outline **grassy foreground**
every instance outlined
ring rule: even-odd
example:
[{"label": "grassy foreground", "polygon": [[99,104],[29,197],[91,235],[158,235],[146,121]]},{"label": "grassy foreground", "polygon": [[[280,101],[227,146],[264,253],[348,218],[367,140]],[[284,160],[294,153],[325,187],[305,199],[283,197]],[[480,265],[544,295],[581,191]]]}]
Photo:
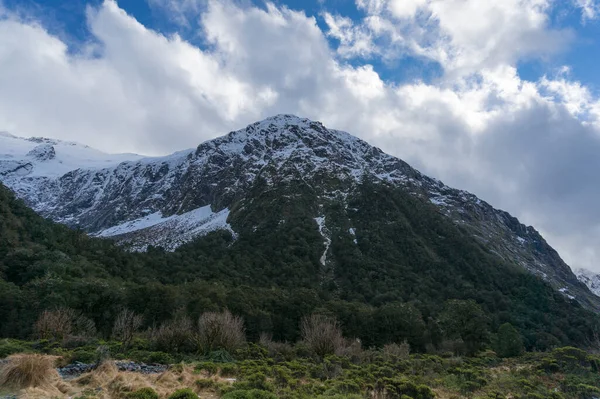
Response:
[{"label": "grassy foreground", "polygon": [[[317,398],[391,398],[403,399],[458,398],[507,398],[520,399],[555,398],[591,399],[600,397],[600,357],[572,347],[558,348],[546,353],[528,353],[511,359],[500,359],[493,351],[485,351],[474,357],[460,357],[449,354],[434,355],[420,354],[410,355],[399,346],[376,350],[362,350],[359,345],[347,348],[344,353],[320,358],[312,355],[301,346],[249,344],[232,355],[224,351],[217,351],[202,359],[181,358],[164,373],[147,375],[131,372],[119,372],[111,360],[106,360],[94,371],[66,381],[59,376],[54,367],[75,360],[86,349],[43,348],[48,354],[12,354],[0,367],[0,396],[11,394],[23,398],[99,398],[159,399],[222,398],[226,399]],[[147,361],[169,355],[132,349],[117,356]],[[4,340],[0,342],[0,348],[35,350],[40,348],[40,342],[35,344]]]}]

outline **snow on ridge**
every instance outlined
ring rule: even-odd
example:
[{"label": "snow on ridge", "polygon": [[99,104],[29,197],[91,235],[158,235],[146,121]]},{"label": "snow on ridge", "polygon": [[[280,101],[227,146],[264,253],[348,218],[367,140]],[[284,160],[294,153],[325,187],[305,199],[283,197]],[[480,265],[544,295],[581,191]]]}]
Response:
[{"label": "snow on ridge", "polygon": [[[79,143],[41,138],[23,138],[7,134],[0,134],[0,164],[7,164],[7,167],[2,169],[14,169],[29,164],[27,176],[35,177],[58,178],[71,171],[78,169],[95,169],[115,166],[124,161],[139,159],[143,157],[136,154],[108,154]],[[50,159],[37,159],[31,155],[43,149],[47,151],[54,150],[56,155]]]},{"label": "snow on ridge", "polygon": [[600,274],[591,271],[586,269],[581,268],[574,270],[574,272],[580,282],[584,283],[594,295],[600,296]]},{"label": "snow on ridge", "polygon": [[131,249],[135,251],[145,251],[149,245],[160,246],[167,250],[171,251],[195,238],[217,230],[229,230],[235,238],[235,233],[227,221],[230,210],[226,208],[218,212],[212,212],[210,204],[182,214],[163,217],[159,211],[137,219],[114,226],[95,234],[100,237],[113,237],[124,244],[131,244]]}]

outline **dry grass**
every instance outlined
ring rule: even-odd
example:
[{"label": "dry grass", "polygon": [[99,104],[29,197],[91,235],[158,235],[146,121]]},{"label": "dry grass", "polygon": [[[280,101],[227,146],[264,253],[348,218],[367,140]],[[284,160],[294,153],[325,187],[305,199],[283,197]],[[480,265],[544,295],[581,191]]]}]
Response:
[{"label": "dry grass", "polygon": [[[85,392],[94,392],[94,398],[101,399],[122,399],[127,393],[136,391],[142,388],[153,388],[161,398],[166,398],[176,390],[184,388],[195,387],[197,392],[203,398],[217,398],[216,394],[209,390],[198,390],[195,383],[202,376],[195,372],[192,365],[183,365],[166,371],[160,374],[144,374],[132,372],[122,372],[117,369],[113,362],[105,362],[95,370],[70,381],[63,381],[56,374],[56,379],[49,380],[47,384],[37,387],[32,387],[18,391],[20,399],[46,399],[50,398],[63,399],[81,396]],[[226,380],[215,376],[211,378],[216,381],[226,382]]]},{"label": "dry grass", "polygon": [[[113,362],[107,361],[91,372],[69,381],[63,381],[54,368],[55,357],[36,355],[15,355],[9,358],[11,362],[1,368],[3,384],[8,380],[11,386],[0,384],[0,391],[7,389],[9,393],[18,394],[19,399],[65,399],[81,396],[86,392],[94,392],[94,398],[101,399],[122,399],[127,393],[148,387],[154,389],[161,398],[166,398],[176,390],[184,388],[195,387],[198,394],[205,398],[216,398],[216,393],[209,390],[199,390],[195,383],[200,378],[206,377],[195,372],[192,365],[182,365],[168,370],[160,374],[146,374],[119,371]],[[231,382],[213,375],[214,382]]]},{"label": "dry grass", "polygon": [[0,388],[18,389],[42,387],[46,387],[58,381],[60,378],[54,367],[56,358],[37,354],[19,354],[8,357],[8,362],[4,364],[0,367]]}]

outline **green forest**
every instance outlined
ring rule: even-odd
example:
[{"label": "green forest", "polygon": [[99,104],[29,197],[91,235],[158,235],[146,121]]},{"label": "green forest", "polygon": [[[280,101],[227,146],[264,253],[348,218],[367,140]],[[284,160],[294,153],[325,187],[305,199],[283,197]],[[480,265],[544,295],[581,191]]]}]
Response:
[{"label": "green forest", "polygon": [[[309,187],[296,182],[269,187],[258,182],[247,200],[241,200],[232,210],[230,218],[237,237],[226,231],[214,232],[172,252],[150,247],[146,253],[130,253],[108,240],[97,239],[39,217],[4,187],[0,187],[0,336],[23,339],[31,338],[36,320],[45,309],[71,308],[93,321],[100,337],[109,339],[116,316],[125,308],[143,316],[144,329],[169,321],[176,314],[183,314],[195,321],[203,312],[227,309],[244,318],[248,339],[257,341],[261,333],[270,333],[275,341],[295,342],[300,338],[299,322],[304,315],[319,313],[338,319],[345,336],[360,339],[365,347],[380,347],[386,344],[407,342],[413,351],[424,353],[459,339],[469,353],[489,348],[502,325],[512,325],[522,338],[526,351],[541,351],[564,345],[589,346],[598,332],[598,316],[571,301],[538,278],[520,268],[501,261],[428,204],[396,188],[363,182],[344,206],[334,199],[321,210]],[[325,247],[313,216],[322,211],[329,222],[332,242],[325,267],[319,261]],[[355,227],[357,243],[347,230]]]}]

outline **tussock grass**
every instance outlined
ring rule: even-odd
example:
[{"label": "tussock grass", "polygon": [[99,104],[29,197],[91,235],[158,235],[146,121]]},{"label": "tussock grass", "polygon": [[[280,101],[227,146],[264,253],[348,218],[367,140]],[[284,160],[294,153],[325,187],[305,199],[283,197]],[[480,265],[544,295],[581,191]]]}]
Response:
[{"label": "tussock grass", "polygon": [[55,361],[55,357],[47,356],[36,354],[19,354],[8,357],[8,362],[0,366],[0,388],[19,389],[45,387],[57,382],[60,378],[54,367]]}]

